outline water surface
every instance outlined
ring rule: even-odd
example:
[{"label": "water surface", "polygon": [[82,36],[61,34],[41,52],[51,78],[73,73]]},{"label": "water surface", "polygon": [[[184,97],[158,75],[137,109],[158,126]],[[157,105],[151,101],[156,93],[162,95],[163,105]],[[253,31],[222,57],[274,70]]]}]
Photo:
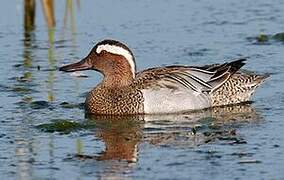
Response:
[{"label": "water surface", "polygon": [[[99,178],[134,179],[138,178],[175,179],[283,179],[284,155],[284,123],[283,119],[284,95],[283,39],[273,37],[284,30],[284,2],[280,0],[238,1],[229,0],[173,1],[158,0],[136,1],[125,0],[117,1],[97,1],[86,0],[73,2],[72,6],[64,4],[73,1],[55,1],[55,28],[49,28],[44,18],[41,1],[36,1],[35,25],[24,29],[23,16],[23,1],[4,1],[0,8],[0,56],[1,62],[0,81],[1,99],[0,110],[2,114],[0,132],[0,174],[3,179],[65,179],[67,174],[70,179],[90,179]],[[85,56],[95,43],[105,38],[113,38],[127,43],[135,54],[138,70],[160,65],[179,64],[197,65],[223,62],[227,60],[243,57],[249,58],[245,68],[261,73],[272,73],[270,79],[258,89],[253,99],[254,103],[178,115],[114,118],[98,117],[85,118],[82,106],[87,91],[94,87],[102,79],[101,75],[95,72],[84,72],[87,78],[74,76],[57,71],[62,64],[74,62]],[[141,120],[148,120],[148,123],[140,123]]]}]

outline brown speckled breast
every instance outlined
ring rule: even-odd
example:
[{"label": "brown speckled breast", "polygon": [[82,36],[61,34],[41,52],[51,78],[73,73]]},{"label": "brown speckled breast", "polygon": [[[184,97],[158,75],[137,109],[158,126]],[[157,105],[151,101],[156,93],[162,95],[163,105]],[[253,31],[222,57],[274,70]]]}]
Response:
[{"label": "brown speckled breast", "polygon": [[85,108],[87,113],[96,114],[108,114],[112,115],[135,114],[143,114],[143,97],[142,92],[137,89],[137,87],[133,86],[129,86],[118,88],[112,88],[112,89],[104,87],[103,85],[99,85],[99,86],[93,89],[88,95],[85,102]]}]

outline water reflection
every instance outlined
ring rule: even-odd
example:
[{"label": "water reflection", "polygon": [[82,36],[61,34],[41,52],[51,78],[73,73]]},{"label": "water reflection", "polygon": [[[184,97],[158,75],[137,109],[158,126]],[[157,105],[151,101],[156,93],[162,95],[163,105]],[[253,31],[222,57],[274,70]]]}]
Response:
[{"label": "water reflection", "polygon": [[229,144],[240,143],[245,143],[245,140],[241,139],[236,131],[238,125],[248,122],[257,122],[262,118],[250,104],[240,104],[238,105],[221,107],[194,112],[189,113],[165,115],[126,116],[87,116],[88,121],[96,124],[95,135],[105,143],[105,150],[97,155],[96,156],[77,154],[77,157],[82,159],[109,160],[124,160],[134,163],[138,161],[138,149],[140,143],[145,142],[153,145],[178,147],[182,146],[187,148],[191,148],[217,140],[225,141]]},{"label": "water reflection", "polygon": [[[98,155],[99,156],[93,157],[97,160],[125,160],[128,162],[137,162],[138,146],[142,138],[143,131],[143,121],[142,116],[92,116],[88,115],[88,121],[91,121],[95,122],[97,127],[96,132],[96,137],[102,139],[105,144],[105,150]],[[90,156],[79,156],[82,158],[87,158]]]},{"label": "water reflection", "polygon": [[[56,56],[59,52],[55,52],[56,50],[55,44],[65,42],[65,32],[70,18],[70,24],[72,44],[72,48],[71,50],[73,54],[76,54],[77,49],[76,42],[76,23],[74,15],[73,0],[65,0],[66,6],[65,11],[63,19],[63,23],[62,34],[60,34],[59,38],[56,38],[56,32],[55,27],[56,23],[55,12],[54,0],[41,0],[42,9],[47,27],[48,45],[47,57],[49,69],[47,80],[47,99],[50,103],[55,100],[53,86],[54,88],[55,72],[56,66],[58,63],[56,60]],[[37,47],[35,44],[36,43],[35,32],[36,3],[36,0],[25,0],[24,3],[24,41],[23,39],[24,45],[24,50],[23,55],[24,61],[23,66],[26,68],[30,68],[34,66],[32,64],[35,51]],[[32,71],[31,69],[27,72],[25,72],[23,77],[27,77],[30,79],[32,75]],[[77,1],[77,6],[80,7],[80,1]],[[42,67],[37,66],[39,71]],[[63,44],[59,46],[65,47]]]},{"label": "water reflection", "polygon": [[[37,155],[39,149],[38,144],[38,139],[34,138],[36,133],[37,132],[31,131],[31,125],[35,124],[36,120],[38,119],[37,114],[24,106],[26,103],[31,103],[36,90],[33,90],[41,85],[36,84],[36,75],[39,80],[45,72],[39,74],[36,72],[42,68],[40,66],[34,69],[36,61],[35,55],[37,55],[38,47],[48,45],[47,53],[46,62],[50,70],[47,75],[47,85],[48,101],[54,101],[54,91],[55,69],[57,62],[55,56],[56,56],[55,47],[55,25],[54,2],[53,0],[42,0],[41,3],[47,26],[47,41],[43,41],[45,43],[40,45],[41,41],[37,41],[36,36],[37,33],[36,28],[36,0],[24,0],[23,3],[24,7],[23,30],[24,30],[23,37],[23,53],[21,63],[13,66],[22,74],[20,77],[12,78],[17,80],[13,88],[13,92],[20,96],[21,100],[17,107],[13,116],[19,123],[14,133],[15,137],[15,161],[12,166],[16,166],[17,170],[18,179],[32,179],[37,173],[39,164],[35,163]],[[49,152],[47,157],[49,166],[48,166],[50,177],[52,177],[55,169],[54,142],[54,138],[52,134],[47,139],[49,140],[48,147]]]},{"label": "water reflection", "polygon": [[[85,124],[95,125],[93,130],[95,135],[95,139],[100,139],[105,145],[105,149],[98,153],[84,151],[84,144],[88,144],[89,147],[96,145],[99,141],[90,141],[96,143],[90,146],[90,142],[83,143],[82,139],[79,140],[79,148],[77,148],[77,152],[71,159],[84,162],[83,168],[80,168],[80,174],[88,173],[95,174],[100,178],[104,179],[115,178],[125,178],[129,173],[133,172],[139,159],[139,150],[143,152],[141,144],[147,144],[151,146],[157,146],[163,148],[175,148],[194,149],[199,146],[211,143],[221,144],[231,146],[229,145],[243,144],[247,143],[239,133],[239,127],[247,123],[256,123],[262,120],[261,115],[249,104],[241,104],[231,106],[221,107],[194,112],[181,114],[159,115],[131,116],[101,116],[87,115]],[[88,129],[89,126],[84,126]]]},{"label": "water reflection", "polygon": [[244,123],[255,123],[263,119],[258,112],[249,104],[240,104],[221,107],[217,107],[192,113],[186,113],[178,115],[150,116],[145,116],[144,120],[148,121],[145,125],[144,141],[154,145],[164,146],[181,147],[189,148],[217,141],[222,141],[227,144],[234,144],[245,143],[245,140],[240,137],[237,132],[237,128]]},{"label": "water reflection", "polygon": [[[54,56],[54,30],[53,28],[49,28],[48,31],[48,40],[49,44],[48,53],[48,61],[49,69],[55,69],[56,65],[56,60]],[[49,71],[48,78],[48,82],[47,86],[48,92],[48,101],[53,101],[54,99],[53,87],[54,83],[55,75],[55,71]]]},{"label": "water reflection", "polygon": [[[65,8],[63,25],[63,29],[67,29],[66,28],[68,24],[68,20],[70,17],[70,21],[71,31],[73,34],[76,33],[76,23],[74,14],[73,1],[71,0],[66,0]],[[77,5],[79,9],[80,7],[80,1],[77,1]]]}]

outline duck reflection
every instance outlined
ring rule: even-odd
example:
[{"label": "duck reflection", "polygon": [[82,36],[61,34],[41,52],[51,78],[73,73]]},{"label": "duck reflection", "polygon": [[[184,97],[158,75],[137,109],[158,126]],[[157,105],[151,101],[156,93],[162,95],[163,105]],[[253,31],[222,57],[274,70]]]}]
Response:
[{"label": "duck reflection", "polygon": [[88,121],[96,124],[96,131],[95,135],[105,143],[105,150],[104,150],[96,156],[91,156],[79,154],[77,157],[85,159],[86,158],[92,158],[98,160],[124,160],[134,163],[138,161],[138,147],[142,142],[154,145],[164,145],[177,147],[181,146],[190,148],[195,146],[204,144],[210,142],[215,139],[230,140],[230,144],[235,141],[244,142],[237,138],[236,128],[238,124],[248,122],[256,122],[262,119],[260,115],[256,111],[250,104],[239,104],[239,105],[220,107],[199,111],[179,114],[159,115],[121,116],[102,116],[86,115]]},{"label": "duck reflection", "polygon": [[252,107],[250,103],[242,104],[220,107],[216,107],[205,110],[195,112],[179,114],[179,115],[149,116],[144,117],[144,120],[146,120],[143,139],[146,142],[158,146],[166,146],[186,148],[191,148],[216,141],[222,141],[222,144],[236,144],[247,143],[238,133],[238,127],[247,123],[257,123],[263,119],[259,113]]},{"label": "duck reflection", "polygon": [[96,136],[104,141],[105,145],[105,149],[97,158],[97,160],[125,160],[129,162],[137,162],[138,145],[142,138],[143,120],[141,116],[88,116],[89,121],[95,121],[98,128],[96,132]]}]

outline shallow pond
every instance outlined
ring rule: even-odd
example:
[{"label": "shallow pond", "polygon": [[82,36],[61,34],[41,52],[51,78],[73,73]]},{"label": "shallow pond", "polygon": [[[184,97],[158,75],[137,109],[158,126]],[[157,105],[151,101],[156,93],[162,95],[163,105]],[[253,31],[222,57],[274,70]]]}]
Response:
[{"label": "shallow pond", "polygon": [[[36,1],[35,24],[24,26],[24,10],[22,1],[3,1],[0,7],[0,57],[1,65],[0,78],[1,101],[0,108],[1,114],[0,139],[0,169],[1,179],[93,179],[97,178],[108,179],[244,179],[284,179],[284,173],[284,110],[284,54],[283,47],[284,15],[284,1],[280,0],[237,1],[229,0],[172,1],[160,0],[132,1],[128,0],[114,1],[94,1],[90,0],[78,1],[54,1],[56,28],[48,28],[49,22],[45,20],[41,1]],[[85,117],[83,107],[86,92],[96,85],[102,79],[101,75],[95,72],[84,72],[83,77],[56,71],[63,64],[73,62],[85,56],[96,42],[105,38],[114,38],[127,43],[134,53],[139,70],[155,66],[174,64],[198,65],[222,62],[241,57],[249,57],[245,68],[261,73],[271,73],[271,77],[257,91],[253,99],[253,103],[213,109],[205,111],[175,115],[128,117]],[[146,123],[140,122],[147,119]]]}]

